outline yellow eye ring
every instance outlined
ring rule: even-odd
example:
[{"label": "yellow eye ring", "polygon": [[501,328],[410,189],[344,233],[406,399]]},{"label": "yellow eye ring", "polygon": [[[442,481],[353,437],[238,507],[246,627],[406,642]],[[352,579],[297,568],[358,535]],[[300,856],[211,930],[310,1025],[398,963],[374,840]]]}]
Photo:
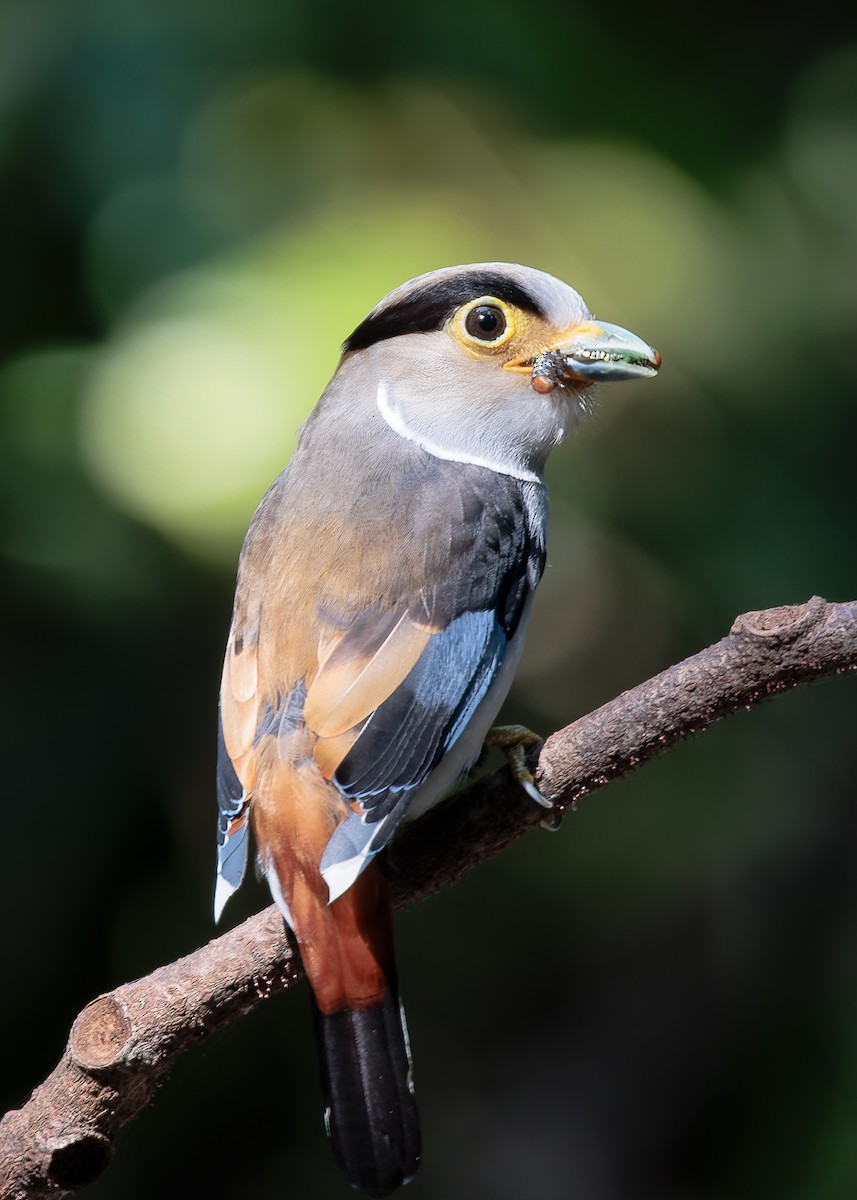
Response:
[{"label": "yellow eye ring", "polygon": [[494,350],[503,346],[515,335],[515,324],[512,309],[505,303],[495,297],[486,296],[476,298],[460,308],[455,315],[454,322],[461,340],[471,347],[488,350]]}]

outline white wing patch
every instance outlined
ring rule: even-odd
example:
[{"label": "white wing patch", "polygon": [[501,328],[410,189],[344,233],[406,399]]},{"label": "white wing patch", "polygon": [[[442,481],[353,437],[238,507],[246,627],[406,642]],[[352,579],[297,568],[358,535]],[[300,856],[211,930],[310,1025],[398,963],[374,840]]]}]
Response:
[{"label": "white wing patch", "polygon": [[225,839],[217,848],[217,871],[214,901],[214,921],[218,923],[227,902],[238,889],[244,877],[247,863],[249,824],[245,817],[243,824],[233,832],[227,832]]}]

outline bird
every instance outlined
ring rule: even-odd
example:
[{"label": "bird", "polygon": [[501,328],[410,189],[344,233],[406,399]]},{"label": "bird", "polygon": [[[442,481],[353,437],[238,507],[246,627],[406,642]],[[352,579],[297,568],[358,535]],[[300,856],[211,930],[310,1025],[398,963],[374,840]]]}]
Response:
[{"label": "bird", "polygon": [[624,328],[594,319],[578,292],[549,273],[512,263],[489,262],[443,268],[418,276],[391,291],[346,338],[335,374],[301,429],[291,461],[271,486],[253,516],[240,555],[220,693],[217,760],[218,838],[215,919],[244,877],[252,831],[259,871],[297,942],[312,994],[327,1134],[348,1183],[372,1197],[386,1196],[414,1176],[422,1148],[408,1037],[394,962],[390,890],[382,852],[399,826],[440,800],[477,761],[520,659],[531,603],[545,564],[548,504],[543,472],[549,453],[592,406],[592,384],[654,376],[661,364],[658,352]]}]

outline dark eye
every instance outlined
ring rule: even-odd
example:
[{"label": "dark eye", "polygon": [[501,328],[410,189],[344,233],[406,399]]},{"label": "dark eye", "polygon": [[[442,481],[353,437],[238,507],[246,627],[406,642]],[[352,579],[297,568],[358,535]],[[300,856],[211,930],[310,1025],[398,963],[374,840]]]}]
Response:
[{"label": "dark eye", "polygon": [[506,318],[504,312],[498,307],[488,304],[475,306],[467,315],[465,321],[465,329],[470,336],[481,341],[492,342],[500,338],[506,329]]}]

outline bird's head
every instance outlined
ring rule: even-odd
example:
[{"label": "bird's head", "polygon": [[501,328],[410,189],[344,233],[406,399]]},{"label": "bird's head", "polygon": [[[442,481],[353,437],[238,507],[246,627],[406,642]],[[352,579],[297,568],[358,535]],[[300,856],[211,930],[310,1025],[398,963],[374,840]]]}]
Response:
[{"label": "bird's head", "polygon": [[661,365],[658,352],[622,327],[594,320],[578,292],[551,275],[515,264],[482,263],[437,270],[408,281],[385,297],[345,341],[340,371],[370,399],[392,430],[441,458],[487,466],[525,479],[539,477],[548,453],[590,403],[592,384],[653,376]]}]

